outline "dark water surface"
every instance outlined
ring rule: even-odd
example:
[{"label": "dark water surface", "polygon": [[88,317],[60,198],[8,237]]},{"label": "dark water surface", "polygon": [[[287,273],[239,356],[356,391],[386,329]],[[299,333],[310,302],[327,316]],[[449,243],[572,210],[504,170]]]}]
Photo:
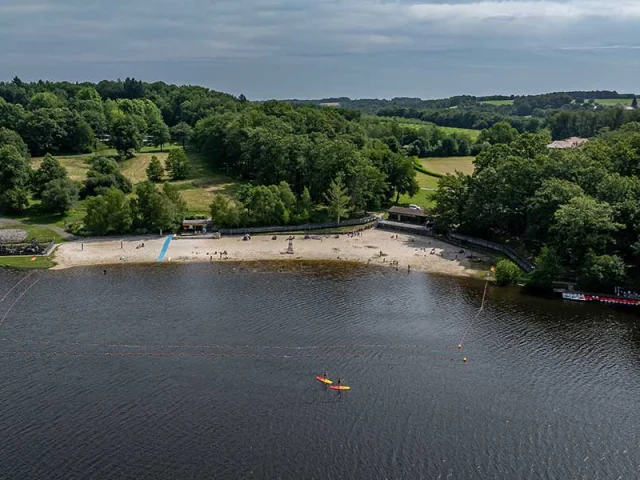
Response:
[{"label": "dark water surface", "polygon": [[[419,274],[409,275],[351,266],[275,269],[205,265],[112,267],[106,276],[97,268],[35,273],[0,302],[0,318],[15,304],[0,327],[0,479],[114,478],[127,479],[275,478],[512,479],[638,479],[640,462],[640,320],[637,314],[601,307],[526,297],[515,292],[489,288],[485,309],[473,324],[461,352],[455,347],[480,306],[483,283]],[[353,387],[343,395],[327,390],[313,378],[326,370]],[[0,299],[25,273],[0,271]],[[16,303],[23,290],[40,277],[39,281]]]}]

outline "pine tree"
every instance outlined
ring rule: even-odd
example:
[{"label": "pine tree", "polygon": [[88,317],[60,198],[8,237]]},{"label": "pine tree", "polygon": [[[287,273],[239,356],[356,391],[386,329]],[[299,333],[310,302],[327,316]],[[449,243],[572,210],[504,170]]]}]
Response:
[{"label": "pine tree", "polygon": [[151,159],[150,163],[146,170],[147,176],[150,181],[155,182],[160,182],[164,173],[164,169],[159,159],[154,155]]},{"label": "pine tree", "polygon": [[336,218],[336,223],[340,223],[340,219],[348,214],[349,210],[348,206],[350,202],[350,197],[341,177],[339,176],[332,181],[327,192],[324,194],[324,198],[327,204],[327,209],[328,213],[331,218]]}]

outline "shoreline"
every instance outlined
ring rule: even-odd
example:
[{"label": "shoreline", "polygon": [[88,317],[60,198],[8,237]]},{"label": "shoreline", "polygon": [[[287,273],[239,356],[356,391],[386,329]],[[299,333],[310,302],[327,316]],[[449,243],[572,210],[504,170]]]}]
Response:
[{"label": "shoreline", "polygon": [[[302,235],[294,236],[290,244],[288,235],[278,235],[274,241],[270,235],[259,235],[245,241],[243,237],[231,236],[217,239],[192,237],[183,238],[174,236],[152,237],[147,236],[111,238],[92,238],[67,242],[56,246],[54,257],[56,264],[52,269],[57,270],[81,266],[125,264],[174,263],[254,262],[267,261],[328,261],[349,262],[404,270],[464,277],[477,277],[487,271],[486,265],[491,259],[486,255],[460,248],[429,237],[372,229],[363,231],[358,235],[343,234],[337,235],[311,235],[306,240]],[[469,254],[480,261],[471,261]]]}]

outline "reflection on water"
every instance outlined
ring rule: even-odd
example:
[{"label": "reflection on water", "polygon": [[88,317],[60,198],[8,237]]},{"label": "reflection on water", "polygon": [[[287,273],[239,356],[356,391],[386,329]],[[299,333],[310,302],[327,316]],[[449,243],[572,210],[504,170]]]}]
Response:
[{"label": "reflection on water", "polygon": [[[50,478],[424,478],[499,479],[576,478],[594,479],[633,478],[640,469],[637,435],[640,386],[640,331],[637,314],[597,306],[525,297],[514,291],[489,287],[484,310],[473,323],[461,351],[455,347],[480,306],[484,284],[477,281],[373,269],[357,265],[263,264],[124,266],[109,268],[106,276],[94,268],[38,273],[43,278],[15,304],[0,329],[0,479]],[[329,390],[313,378],[326,370],[353,388],[345,394]],[[27,274],[4,271],[0,273],[0,298]],[[0,302],[0,319],[29,282],[25,281]]]}]

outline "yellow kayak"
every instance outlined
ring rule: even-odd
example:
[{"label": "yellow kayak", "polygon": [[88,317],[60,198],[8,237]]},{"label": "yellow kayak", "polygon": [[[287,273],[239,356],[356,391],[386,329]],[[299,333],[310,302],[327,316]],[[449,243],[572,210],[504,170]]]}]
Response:
[{"label": "yellow kayak", "polygon": [[326,384],[330,385],[334,382],[330,380],[330,379],[319,376],[316,376],[316,379],[321,382]]}]

